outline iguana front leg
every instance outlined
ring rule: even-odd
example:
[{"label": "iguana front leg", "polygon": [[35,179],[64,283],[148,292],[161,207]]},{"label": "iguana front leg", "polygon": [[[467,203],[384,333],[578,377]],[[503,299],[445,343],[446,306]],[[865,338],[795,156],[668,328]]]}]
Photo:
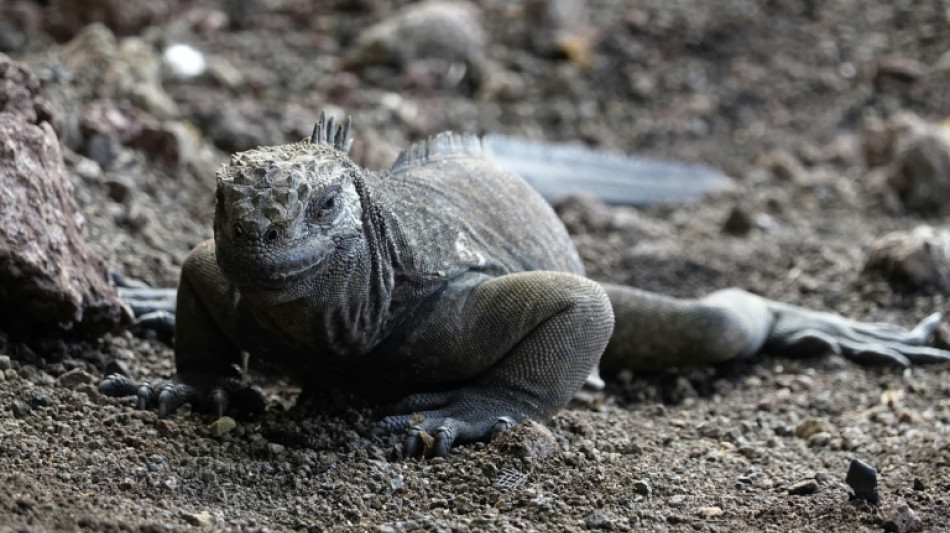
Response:
[{"label": "iguana front leg", "polygon": [[221,275],[215,261],[213,241],[209,240],[196,247],[185,260],[178,289],[174,323],[176,376],[164,386],[154,386],[149,383],[135,383],[125,376],[114,375],[107,377],[100,386],[103,393],[113,396],[137,395],[139,408],[157,408],[161,416],[166,416],[187,403],[220,416],[230,409],[251,414],[263,411],[263,399],[258,391],[245,385],[241,380],[241,352],[225,333],[224,329],[237,330],[239,313],[234,312],[234,294],[228,283]]},{"label": "iguana front leg", "polygon": [[463,383],[459,388],[439,393],[414,395],[403,401],[395,414],[378,422],[377,432],[396,432],[410,429],[404,445],[407,456],[423,454],[422,432],[434,436],[434,455],[445,455],[454,444],[490,439],[494,434],[528,418],[543,420],[551,416],[579,390],[604,349],[613,329],[613,317],[608,299],[596,283],[576,275],[558,272],[537,271],[513,274],[483,281],[473,278],[457,281],[441,294],[434,310],[402,349],[400,356],[418,361],[418,367],[433,380]]},{"label": "iguana front leg", "polygon": [[890,363],[902,365],[950,362],[950,352],[925,346],[941,319],[939,314],[930,315],[912,330],[889,324],[858,322],[834,314],[810,310],[772,301],[739,289],[725,289],[696,300],[677,299],[624,286],[604,284],[616,314],[616,329],[602,360],[601,369],[607,373],[614,373],[622,369],[659,370],[672,367],[701,365],[752,356],[764,350],[794,356],[836,353],[861,363]]}]

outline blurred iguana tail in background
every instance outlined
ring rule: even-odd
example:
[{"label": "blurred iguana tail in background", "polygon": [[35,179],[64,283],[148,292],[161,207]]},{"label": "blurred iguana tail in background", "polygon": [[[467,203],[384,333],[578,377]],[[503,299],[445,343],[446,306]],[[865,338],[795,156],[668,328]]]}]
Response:
[{"label": "blurred iguana tail in background", "polygon": [[706,194],[731,188],[732,180],[722,173],[707,166],[639,157],[633,157],[596,151],[580,145],[535,141],[494,134],[483,136],[483,145],[488,148],[494,161],[501,167],[522,177],[550,203],[573,192],[592,194],[609,205],[645,205],[670,202],[679,202],[696,199]]}]

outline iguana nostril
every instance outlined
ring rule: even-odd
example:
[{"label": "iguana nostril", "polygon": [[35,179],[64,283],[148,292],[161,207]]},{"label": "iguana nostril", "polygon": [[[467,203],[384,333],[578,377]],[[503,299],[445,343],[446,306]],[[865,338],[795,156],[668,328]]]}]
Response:
[{"label": "iguana nostril", "polygon": [[277,242],[280,238],[282,233],[280,228],[275,227],[270,227],[265,231],[264,236],[264,240],[269,243],[273,243]]},{"label": "iguana nostril", "polygon": [[245,235],[245,231],[243,227],[239,224],[235,224],[232,231],[233,237],[236,239],[243,239]]}]

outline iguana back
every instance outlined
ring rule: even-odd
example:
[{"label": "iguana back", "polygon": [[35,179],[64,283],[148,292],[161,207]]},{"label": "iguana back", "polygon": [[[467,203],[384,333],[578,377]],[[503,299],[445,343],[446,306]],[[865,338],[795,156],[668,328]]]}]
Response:
[{"label": "iguana back", "polygon": [[552,270],[583,274],[583,265],[563,225],[546,201],[521,178],[494,165],[477,137],[444,133],[413,145],[402,154],[390,171],[366,178],[367,188],[379,204],[393,219],[391,225],[404,273],[411,275],[453,277],[465,271],[483,272],[492,276],[531,270]]}]

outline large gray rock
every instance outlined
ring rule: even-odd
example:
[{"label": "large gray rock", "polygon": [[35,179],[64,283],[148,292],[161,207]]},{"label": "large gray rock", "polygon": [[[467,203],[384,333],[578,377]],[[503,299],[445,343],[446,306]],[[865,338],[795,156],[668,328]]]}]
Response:
[{"label": "large gray rock", "polygon": [[899,113],[885,122],[870,120],[864,126],[865,157],[869,168],[869,180],[873,187],[885,189],[885,197],[900,210],[928,215],[950,214],[950,130],[945,125],[928,122],[910,113]]},{"label": "large gray rock", "polygon": [[900,231],[887,234],[873,243],[864,267],[864,272],[874,272],[882,274],[889,282],[908,285],[914,289],[922,289],[933,288],[950,295],[950,229],[922,225],[910,231]]},{"label": "large gray rock", "polygon": [[110,283],[106,264],[86,246],[81,229],[83,221],[75,205],[62,158],[59,141],[50,123],[54,114],[39,93],[39,81],[27,67],[0,53],[0,328],[13,331],[50,331],[56,329],[77,329],[93,333],[116,328],[129,316]]}]

